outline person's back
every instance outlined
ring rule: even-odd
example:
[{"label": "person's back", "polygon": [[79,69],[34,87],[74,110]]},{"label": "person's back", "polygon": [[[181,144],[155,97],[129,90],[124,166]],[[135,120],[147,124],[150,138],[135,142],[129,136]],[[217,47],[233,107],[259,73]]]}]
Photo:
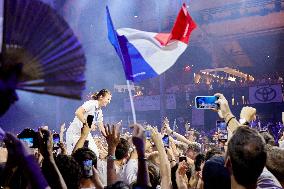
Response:
[{"label": "person's back", "polygon": [[263,171],[259,177],[258,176],[257,185],[257,189],[271,188],[276,189],[281,189],[282,187],[281,185],[275,176],[265,167],[264,167]]},{"label": "person's back", "polygon": [[257,180],[262,172],[266,162],[266,155],[265,144],[264,140],[257,131],[245,126],[241,126],[235,131],[233,135],[228,144],[228,148],[226,156],[226,162],[225,164],[231,174],[231,188],[256,188],[257,184]]},{"label": "person's back", "polygon": [[284,186],[284,149],[279,148],[279,147],[267,145],[267,160],[266,164],[267,168],[278,180],[281,184],[283,188]]}]

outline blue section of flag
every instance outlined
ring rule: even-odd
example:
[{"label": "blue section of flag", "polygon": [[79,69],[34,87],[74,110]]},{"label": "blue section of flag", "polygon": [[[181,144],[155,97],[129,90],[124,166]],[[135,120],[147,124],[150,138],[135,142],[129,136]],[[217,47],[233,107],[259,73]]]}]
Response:
[{"label": "blue section of flag", "polygon": [[137,49],[130,43],[129,42],[125,36],[119,36],[114,28],[110,15],[108,8],[107,6],[106,8],[107,14],[107,18],[108,38],[109,40],[114,47],[123,65],[124,70],[126,79],[134,82],[138,82],[146,79],[154,77],[158,75],[152,68],[145,60],[141,55]]},{"label": "blue section of flag", "polygon": [[108,36],[108,38],[111,43],[114,47],[123,65],[123,69],[124,67],[126,77],[126,79],[128,74],[130,74],[125,71],[128,70],[127,68],[126,70],[126,64],[125,64],[123,55],[119,42],[117,33],[115,29],[114,28],[110,15],[108,7],[106,7],[107,19]]}]

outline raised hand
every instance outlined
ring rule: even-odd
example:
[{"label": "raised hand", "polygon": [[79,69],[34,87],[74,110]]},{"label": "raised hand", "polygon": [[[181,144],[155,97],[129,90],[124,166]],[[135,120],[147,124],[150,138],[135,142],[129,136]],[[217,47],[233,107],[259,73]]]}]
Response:
[{"label": "raised hand", "polygon": [[163,125],[168,126],[169,126],[169,121],[167,117],[164,117],[163,124]]},{"label": "raised hand", "polygon": [[92,129],[93,128],[91,128],[85,124],[84,124],[82,128],[81,129],[81,136],[85,138],[87,138],[87,137]]},{"label": "raised hand", "polygon": [[160,146],[160,147],[164,148],[164,145],[162,141],[162,137],[161,133],[160,133],[154,129],[152,127],[151,132],[151,137],[156,146]]},{"label": "raised hand", "polygon": [[169,126],[169,121],[167,117],[164,117],[162,124],[162,128],[170,127]]},{"label": "raised hand", "polygon": [[7,160],[8,152],[6,148],[0,147],[0,163],[4,163],[8,161]]},{"label": "raised hand", "polygon": [[41,152],[40,154],[37,150],[36,152],[34,152],[35,159],[36,159],[38,164],[41,166],[42,165],[43,157],[41,154]]},{"label": "raised hand", "polygon": [[144,157],[145,149],[145,138],[144,133],[145,131],[143,127],[139,124],[135,124],[129,127],[133,128],[132,140],[134,145],[135,145],[138,155],[143,155]]},{"label": "raised hand", "polygon": [[44,158],[53,158],[53,153],[52,155],[53,147],[53,142],[52,135],[51,131],[44,129],[40,128],[38,134],[38,141],[40,153],[42,154]]},{"label": "raised hand", "polygon": [[190,123],[188,121],[186,122],[184,128],[185,126],[186,131],[188,131],[190,127]]},{"label": "raised hand", "polygon": [[181,162],[179,162],[177,171],[176,171],[179,175],[183,176],[186,175],[186,172],[188,168],[188,165],[186,161],[185,160]]},{"label": "raised hand", "polygon": [[65,124],[64,122],[60,127],[60,134],[59,132],[60,138],[60,142],[63,143],[64,141],[64,132],[66,131]]},{"label": "raised hand", "polygon": [[224,96],[224,95],[220,93],[216,93],[214,96],[218,97],[218,101],[217,99],[216,103],[219,104],[219,108],[218,113],[220,118],[226,118],[230,113],[231,115],[231,109],[230,111],[229,105],[227,100]]},{"label": "raised hand", "polygon": [[99,176],[99,173],[95,167],[93,165],[92,169],[94,174],[93,173],[92,179],[94,182],[96,188],[101,189],[99,188],[104,188]]},{"label": "raised hand", "polygon": [[176,172],[176,182],[179,189],[187,189],[188,187],[188,179],[186,173],[187,169],[188,171],[188,166],[186,162],[185,161],[178,163],[178,168]]},{"label": "raised hand", "polygon": [[256,109],[252,107],[246,106],[242,108],[240,115],[240,119],[244,119],[246,122],[250,122],[256,119]]},{"label": "raised hand", "polygon": [[120,134],[119,129],[120,131],[120,126],[118,125],[111,125],[111,126],[108,124],[104,126],[105,132],[104,134],[102,131],[102,134],[106,139],[108,146],[109,151],[110,149],[115,150],[120,140]]},{"label": "raised hand", "polygon": [[66,155],[67,155],[67,151],[66,147],[64,143],[60,142],[59,145],[60,150],[61,148],[61,154]]},{"label": "raised hand", "polygon": [[169,121],[167,117],[165,117],[162,124],[162,130],[168,134],[169,136],[172,132],[172,131],[170,127]]},{"label": "raised hand", "polygon": [[64,122],[60,127],[60,133],[64,133],[66,131],[66,127],[64,126],[66,126]]}]

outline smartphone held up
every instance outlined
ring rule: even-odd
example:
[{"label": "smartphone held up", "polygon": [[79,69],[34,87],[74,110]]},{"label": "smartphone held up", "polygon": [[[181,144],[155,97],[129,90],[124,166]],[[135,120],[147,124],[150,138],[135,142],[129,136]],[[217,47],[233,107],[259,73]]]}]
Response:
[{"label": "smartphone held up", "polygon": [[195,107],[198,109],[218,109],[218,104],[215,102],[219,99],[218,98],[217,96],[196,96],[195,99]]},{"label": "smartphone held up", "polygon": [[162,139],[163,143],[165,148],[169,148],[170,144],[169,146],[169,136],[168,135],[164,135]]},{"label": "smartphone held up", "polygon": [[217,120],[216,123],[216,128],[218,135],[218,139],[219,141],[226,142],[228,140],[228,136],[227,125],[225,121],[221,121]]},{"label": "smartphone held up", "polygon": [[54,133],[53,136],[53,149],[55,150],[59,148],[60,140],[60,135],[58,133]]},{"label": "smartphone held up", "polygon": [[92,160],[86,159],[88,160],[84,160],[83,163],[83,175],[85,178],[89,178],[93,176],[93,171],[92,166],[93,168],[93,164]]},{"label": "smartphone held up", "polygon": [[17,137],[29,147],[32,148],[36,148],[38,147],[37,132],[36,132],[33,130],[29,128],[27,128],[23,130]]}]

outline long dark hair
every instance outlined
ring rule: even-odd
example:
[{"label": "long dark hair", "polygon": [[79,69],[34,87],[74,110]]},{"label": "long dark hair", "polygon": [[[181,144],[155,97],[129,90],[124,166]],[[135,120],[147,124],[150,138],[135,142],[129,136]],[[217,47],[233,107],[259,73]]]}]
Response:
[{"label": "long dark hair", "polygon": [[103,89],[98,92],[93,93],[91,96],[92,99],[94,100],[98,100],[101,95],[103,97],[106,96],[106,94],[112,95],[111,94],[111,92],[110,91],[106,89]]}]

